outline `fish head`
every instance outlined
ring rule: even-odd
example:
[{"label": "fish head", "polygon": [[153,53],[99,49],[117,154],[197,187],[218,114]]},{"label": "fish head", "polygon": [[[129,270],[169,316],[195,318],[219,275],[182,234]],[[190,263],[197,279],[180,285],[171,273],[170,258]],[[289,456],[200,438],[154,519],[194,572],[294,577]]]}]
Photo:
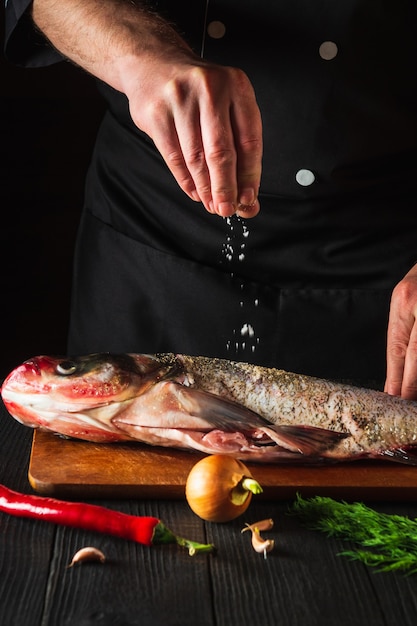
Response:
[{"label": "fish head", "polygon": [[76,415],[102,407],[109,407],[125,402],[146,392],[150,387],[177,370],[177,366],[168,360],[162,361],[155,356],[151,355],[97,353],[84,356],[69,357],[37,356],[26,361],[11,372],[5,379],[1,388],[1,395],[8,412],[21,423],[34,428],[41,427],[51,429],[52,423],[58,420],[76,421]]}]

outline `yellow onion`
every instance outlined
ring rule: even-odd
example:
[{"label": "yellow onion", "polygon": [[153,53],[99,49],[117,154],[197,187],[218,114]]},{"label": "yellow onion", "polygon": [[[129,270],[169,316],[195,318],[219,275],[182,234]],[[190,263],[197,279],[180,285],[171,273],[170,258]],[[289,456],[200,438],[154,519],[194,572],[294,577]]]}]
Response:
[{"label": "yellow onion", "polygon": [[249,470],[241,461],[226,455],[211,455],[202,459],[195,464],[188,475],[186,483],[186,498],[189,505],[195,514],[206,521],[219,522],[226,522],[236,518],[246,511],[251,501],[252,495],[261,493],[262,489]]}]

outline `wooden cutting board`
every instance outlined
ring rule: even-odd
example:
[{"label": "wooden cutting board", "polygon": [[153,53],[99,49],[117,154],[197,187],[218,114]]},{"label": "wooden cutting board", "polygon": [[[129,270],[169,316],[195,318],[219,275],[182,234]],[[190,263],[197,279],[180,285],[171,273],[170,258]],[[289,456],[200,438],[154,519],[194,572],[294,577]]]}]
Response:
[{"label": "wooden cutting board", "polygon": [[[65,498],[100,498],[183,499],[185,495],[185,484],[190,469],[204,454],[135,444],[102,444],[62,439],[48,432],[34,431],[28,477],[33,489],[43,495]],[[346,500],[413,500],[417,498],[417,468],[388,462],[368,461],[317,467],[245,463],[265,491],[256,498],[273,499],[292,499],[297,492],[304,496],[323,495]]]}]

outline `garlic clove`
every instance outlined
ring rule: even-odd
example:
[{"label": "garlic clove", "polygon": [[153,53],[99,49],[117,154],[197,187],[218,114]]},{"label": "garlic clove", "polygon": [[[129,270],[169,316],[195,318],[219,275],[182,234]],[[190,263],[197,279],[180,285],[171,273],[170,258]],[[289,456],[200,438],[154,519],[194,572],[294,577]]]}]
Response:
[{"label": "garlic clove", "polygon": [[271,539],[264,540],[260,534],[259,529],[255,526],[251,527],[252,535],[252,545],[254,549],[257,553],[263,553],[266,560],[267,556],[267,553],[273,550],[275,544],[274,540],[269,540]]},{"label": "garlic clove", "polygon": [[250,524],[246,523],[245,527],[241,530],[241,533],[246,532],[244,531],[252,530],[256,528],[260,531],[267,531],[272,529],[274,525],[274,522],[272,518],[268,518],[257,522],[252,524]]},{"label": "garlic clove", "polygon": [[71,562],[68,566],[68,568],[72,567],[75,565],[80,564],[84,562],[97,562],[104,563],[106,560],[104,553],[100,550],[94,547],[89,546],[81,549],[77,551],[73,557]]}]

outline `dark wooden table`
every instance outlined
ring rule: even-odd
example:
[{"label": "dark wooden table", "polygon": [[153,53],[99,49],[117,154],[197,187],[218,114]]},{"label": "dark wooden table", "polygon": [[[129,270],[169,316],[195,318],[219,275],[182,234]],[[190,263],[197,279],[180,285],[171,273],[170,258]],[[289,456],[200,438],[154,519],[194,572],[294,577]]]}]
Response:
[{"label": "dark wooden table", "polygon": [[[83,626],[94,624],[101,626],[195,626],[273,625],[292,626],[338,625],[343,626],[415,626],[417,618],[417,577],[394,573],[377,573],[358,562],[352,562],[338,554],[347,544],[302,527],[297,519],[287,514],[289,502],[253,502],[244,517],[227,524],[207,524],[196,517],[184,501],[99,501],[95,503],[133,514],[157,516],[176,533],[198,541],[213,542],[217,548],[216,554],[202,554],[190,557],[187,551],[173,545],[149,548],[116,538],[54,525],[49,523],[17,518],[0,513],[0,625],[5,626]],[[14,490],[33,493],[27,478],[32,432],[14,421],[0,405],[1,482]],[[275,529],[267,535],[276,540],[276,548],[266,559],[252,550],[248,533],[242,535],[240,531],[245,521],[254,521],[271,516],[275,521]],[[105,552],[109,561],[104,564],[88,563],[68,569],[72,556],[78,549],[92,544]],[[417,503],[373,503],[373,507],[385,512],[417,516]]]}]

